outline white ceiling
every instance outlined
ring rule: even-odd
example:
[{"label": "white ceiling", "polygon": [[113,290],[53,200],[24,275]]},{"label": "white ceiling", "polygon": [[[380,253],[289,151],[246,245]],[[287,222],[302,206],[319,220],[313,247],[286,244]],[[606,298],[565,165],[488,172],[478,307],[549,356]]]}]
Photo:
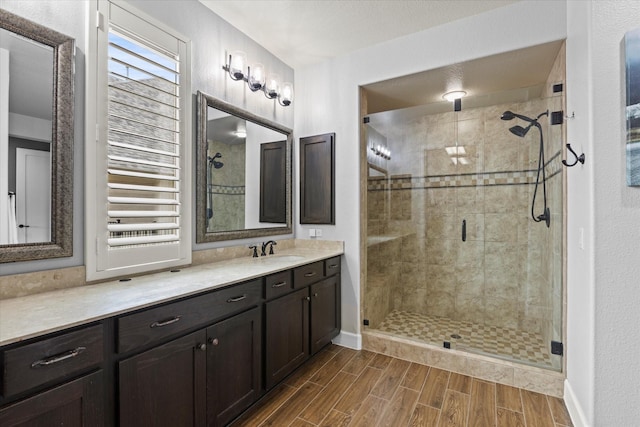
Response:
[{"label": "white ceiling", "polygon": [[316,63],[372,45],[480,13],[513,3],[518,0],[287,0],[199,0],[208,8],[257,42],[294,69]]},{"label": "white ceiling", "polygon": [[9,50],[9,72],[10,76],[9,105],[10,112],[47,120],[52,120],[53,69],[53,49],[49,47],[24,38],[6,30],[0,28],[0,48]]},{"label": "white ceiling", "polygon": [[[519,0],[231,0],[199,0],[217,14],[295,69],[316,63],[369,46],[514,3]],[[563,42],[557,41],[423,72],[367,85],[368,114],[427,105],[433,110],[451,108],[447,102],[442,103],[442,93],[460,88],[468,92],[468,96],[463,103],[468,108],[538,98]]]}]

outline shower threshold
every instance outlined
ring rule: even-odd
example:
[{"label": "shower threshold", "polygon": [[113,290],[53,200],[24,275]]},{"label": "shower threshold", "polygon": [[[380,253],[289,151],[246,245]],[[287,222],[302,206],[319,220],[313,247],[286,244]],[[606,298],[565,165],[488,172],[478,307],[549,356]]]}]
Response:
[{"label": "shower threshold", "polygon": [[497,327],[484,325],[441,317],[401,311],[392,311],[380,324],[377,328],[369,328],[373,331],[409,339],[441,347],[447,342],[452,349],[493,357],[532,366],[548,369],[559,369],[559,365],[555,367],[553,358],[558,358],[556,364],[560,364],[560,356],[552,356],[544,342],[541,335],[509,328]]}]

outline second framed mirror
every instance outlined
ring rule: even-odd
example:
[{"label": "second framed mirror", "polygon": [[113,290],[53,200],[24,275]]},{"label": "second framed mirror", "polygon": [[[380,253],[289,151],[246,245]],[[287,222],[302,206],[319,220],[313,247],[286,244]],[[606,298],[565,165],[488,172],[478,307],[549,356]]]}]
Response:
[{"label": "second framed mirror", "polygon": [[197,92],[198,113],[197,138],[196,241],[199,243],[291,233],[291,171],[292,131],[282,125],[269,121],[204,93]]}]

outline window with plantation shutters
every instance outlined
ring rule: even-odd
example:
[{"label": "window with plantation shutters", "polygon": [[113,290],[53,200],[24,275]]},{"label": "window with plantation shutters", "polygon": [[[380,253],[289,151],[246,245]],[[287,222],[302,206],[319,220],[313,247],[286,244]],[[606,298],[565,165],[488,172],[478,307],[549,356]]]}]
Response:
[{"label": "window with plantation shutters", "polygon": [[[190,263],[190,229],[188,225],[189,175],[185,169],[189,159],[190,102],[188,80],[189,60],[186,42],[157,23],[126,6],[105,1],[98,3],[97,30],[98,53],[96,60],[96,112],[95,186],[95,240],[96,244],[95,279]],[[88,182],[92,171],[87,169]]]}]

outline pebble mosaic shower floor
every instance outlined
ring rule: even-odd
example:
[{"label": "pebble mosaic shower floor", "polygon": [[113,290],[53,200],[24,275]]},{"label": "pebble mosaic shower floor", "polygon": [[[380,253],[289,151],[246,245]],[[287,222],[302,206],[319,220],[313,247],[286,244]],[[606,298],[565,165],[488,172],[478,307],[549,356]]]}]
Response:
[{"label": "pebble mosaic shower floor", "polygon": [[[450,342],[453,349],[498,356],[507,359],[546,368],[553,367],[548,345],[543,342],[541,335],[507,328],[495,327],[454,320],[447,318],[400,311],[392,311],[378,327],[378,331],[425,342],[431,344],[443,345],[444,340]],[[452,335],[461,336],[453,339]]]}]

